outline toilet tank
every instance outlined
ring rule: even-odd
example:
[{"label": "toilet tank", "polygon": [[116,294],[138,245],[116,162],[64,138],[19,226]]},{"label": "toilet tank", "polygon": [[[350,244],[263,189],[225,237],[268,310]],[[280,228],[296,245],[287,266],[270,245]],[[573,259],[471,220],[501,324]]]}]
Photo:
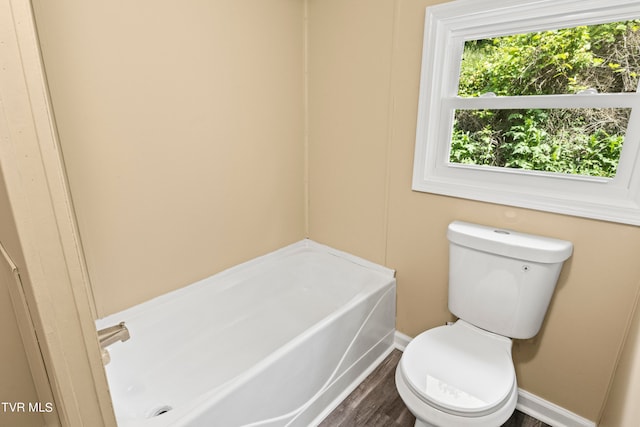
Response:
[{"label": "toilet tank", "polygon": [[449,276],[449,310],[458,317],[478,327],[506,337],[525,339],[535,336],[540,329],[559,276],[564,261],[572,255],[572,242],[458,221],[449,224],[447,235],[450,243]]}]

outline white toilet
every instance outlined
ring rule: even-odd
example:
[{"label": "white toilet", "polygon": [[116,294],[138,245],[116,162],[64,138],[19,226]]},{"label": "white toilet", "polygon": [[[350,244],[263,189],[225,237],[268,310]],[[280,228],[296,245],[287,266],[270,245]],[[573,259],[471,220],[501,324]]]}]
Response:
[{"label": "white toilet", "polygon": [[518,395],[517,383],[511,354],[512,338],[525,339],[535,336],[540,329],[564,261],[571,256],[573,247],[571,242],[456,221],[449,225],[447,234],[450,244],[449,275],[449,310],[460,319],[449,326],[436,327],[420,334],[407,345],[396,370],[396,383],[399,394],[408,408],[417,417],[415,427],[451,427],[474,426],[500,427],[515,411]]}]

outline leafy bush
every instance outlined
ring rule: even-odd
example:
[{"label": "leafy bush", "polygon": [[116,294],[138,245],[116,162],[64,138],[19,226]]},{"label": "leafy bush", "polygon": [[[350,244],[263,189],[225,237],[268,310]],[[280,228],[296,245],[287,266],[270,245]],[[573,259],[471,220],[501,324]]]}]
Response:
[{"label": "leafy bush", "polygon": [[[491,92],[499,96],[571,94],[590,88],[596,89],[600,93],[636,91],[640,67],[640,20],[630,21],[523,34],[466,42],[460,75],[459,96],[472,97]],[[580,109],[473,110],[456,110],[450,154],[450,162],[586,175],[610,177],[615,175],[629,117],[630,109]]]}]

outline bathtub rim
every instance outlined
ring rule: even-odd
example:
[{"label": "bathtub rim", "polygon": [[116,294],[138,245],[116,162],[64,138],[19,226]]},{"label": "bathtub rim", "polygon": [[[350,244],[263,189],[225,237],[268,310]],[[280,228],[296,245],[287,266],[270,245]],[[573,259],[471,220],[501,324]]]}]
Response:
[{"label": "bathtub rim", "polygon": [[113,323],[119,323],[122,316],[130,318],[139,316],[142,312],[146,311],[151,307],[158,307],[170,302],[192,291],[194,287],[206,286],[207,282],[214,277],[218,280],[234,275],[248,272],[267,262],[282,259],[306,249],[315,252],[333,255],[389,278],[396,278],[395,270],[367,260],[357,256],[331,247],[317,242],[308,238],[305,238],[291,244],[251,259],[200,279],[192,283],[152,298],[143,302],[99,318],[95,320],[96,330],[109,326]]}]

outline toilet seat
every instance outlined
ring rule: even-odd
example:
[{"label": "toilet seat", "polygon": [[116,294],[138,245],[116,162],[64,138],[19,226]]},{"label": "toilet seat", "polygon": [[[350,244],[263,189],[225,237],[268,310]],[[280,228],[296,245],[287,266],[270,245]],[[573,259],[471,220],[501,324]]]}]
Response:
[{"label": "toilet seat", "polygon": [[494,412],[508,401],[517,385],[511,353],[511,339],[482,330],[459,319],[455,324],[431,329],[419,335],[409,343],[399,363],[400,372],[406,384],[416,397],[432,407],[449,414],[465,417],[481,417]]}]

